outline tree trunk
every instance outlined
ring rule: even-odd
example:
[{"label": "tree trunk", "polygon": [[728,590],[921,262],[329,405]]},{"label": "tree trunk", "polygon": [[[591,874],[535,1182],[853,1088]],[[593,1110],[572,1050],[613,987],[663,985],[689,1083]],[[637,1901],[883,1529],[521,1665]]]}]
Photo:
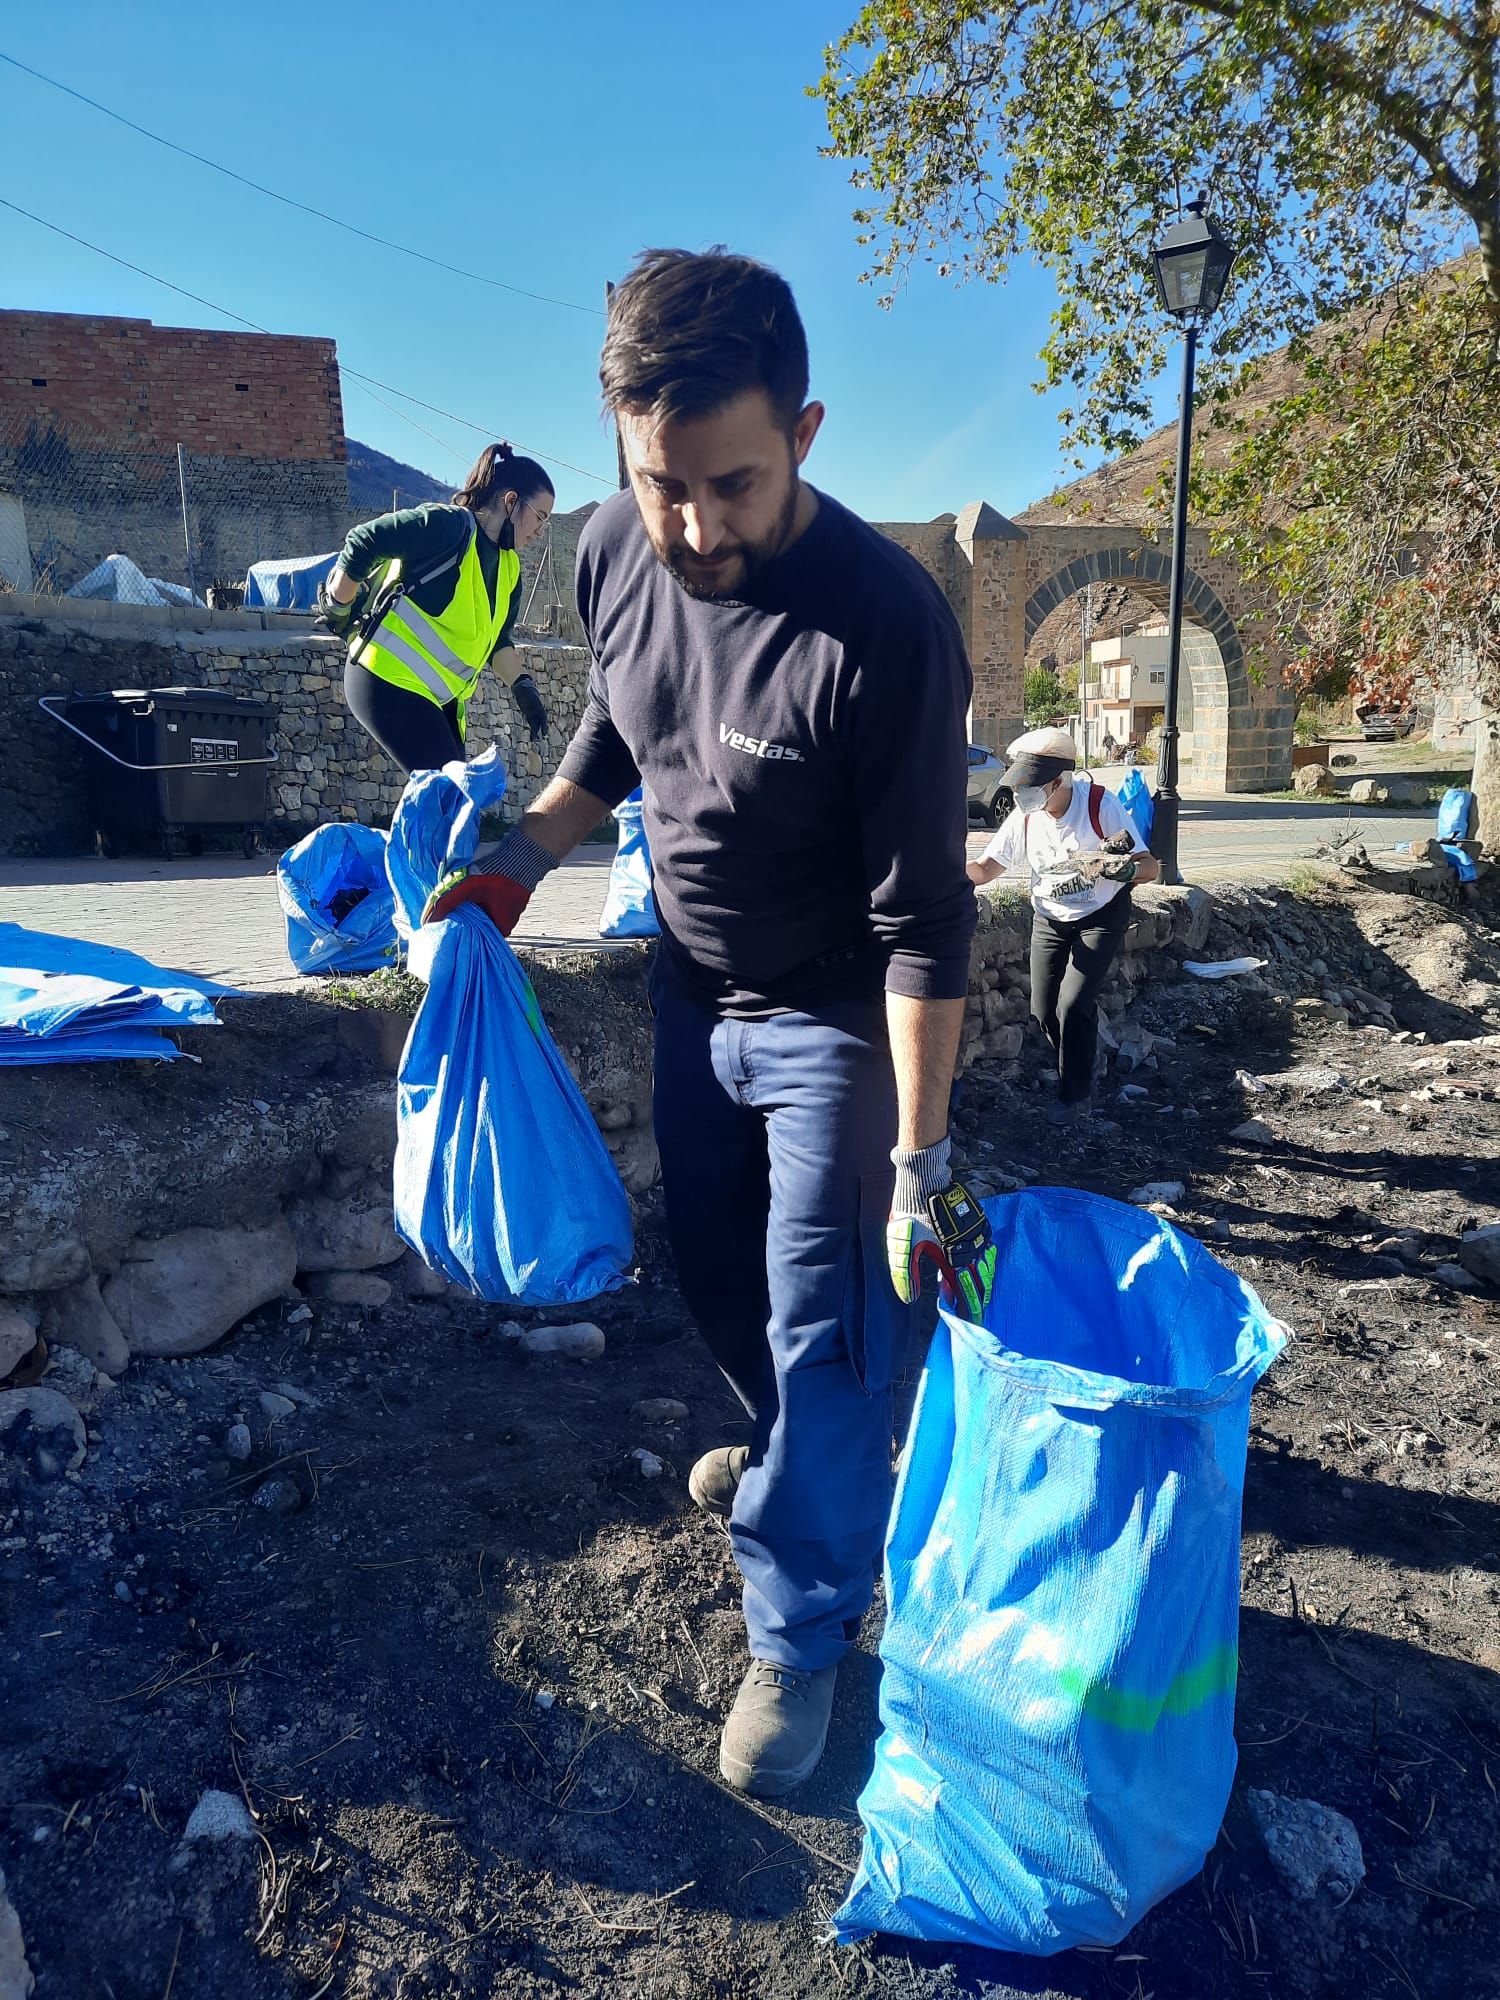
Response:
[{"label": "tree trunk", "polygon": [[1490,855],[1500,855],[1500,709],[1483,708],[1476,722],[1475,760],[1472,784],[1475,800],[1475,823],[1470,826],[1470,837],[1482,840]]}]

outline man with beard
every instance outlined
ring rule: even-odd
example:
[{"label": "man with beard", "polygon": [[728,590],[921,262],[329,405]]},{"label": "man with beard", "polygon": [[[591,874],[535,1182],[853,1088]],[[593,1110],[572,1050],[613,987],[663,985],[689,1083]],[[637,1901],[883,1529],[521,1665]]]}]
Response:
[{"label": "man with beard", "polygon": [[786,1793],[810,1774],[824,1749],[837,1666],[869,1604],[890,1498],[891,1402],[926,1264],[981,1318],[996,1260],[985,1218],[951,1173],[947,1117],[976,910],[965,876],[968,662],[945,597],[912,557],[799,477],[825,413],[809,396],[806,341],[791,291],[777,274],[742,256],[648,251],[613,296],[600,370],[605,402],[618,421],[631,488],[600,506],[580,542],[576,591],[593,658],[586,712],[556,776],[521,822],[461,880],[439,886],[429,918],[473,901],[509,933],[539,879],[640,783],[662,935],[651,982],[656,1024],[654,1108],[669,1237],[684,1294],[715,1359],[752,1418],[750,1443],[712,1450],[693,1467],[689,1489],[698,1506],[725,1519],[740,1572],[751,1663],[723,1731],[720,1768],[731,1785],[768,1797]]}]

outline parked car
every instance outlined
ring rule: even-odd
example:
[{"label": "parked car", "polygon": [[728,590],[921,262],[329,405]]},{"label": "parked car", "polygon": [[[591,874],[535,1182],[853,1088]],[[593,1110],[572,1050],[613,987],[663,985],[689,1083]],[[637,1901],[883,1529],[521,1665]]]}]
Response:
[{"label": "parked car", "polygon": [[970,814],[978,816],[985,825],[996,828],[1009,813],[1014,803],[1011,791],[1002,781],[1005,768],[1005,761],[986,745],[970,744],[968,748],[967,802]]},{"label": "parked car", "polygon": [[1392,742],[1410,735],[1416,723],[1416,715],[1410,711],[1363,709],[1356,712],[1364,740],[1370,742]]}]

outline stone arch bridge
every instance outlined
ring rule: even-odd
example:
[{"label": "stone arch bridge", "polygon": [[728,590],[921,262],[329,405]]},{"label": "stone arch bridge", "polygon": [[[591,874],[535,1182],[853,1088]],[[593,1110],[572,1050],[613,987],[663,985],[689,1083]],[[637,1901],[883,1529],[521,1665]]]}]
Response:
[{"label": "stone arch bridge", "polygon": [[[1093,582],[1121,585],[1165,614],[1169,595],[1170,550],[1128,525],[1019,525],[980,501],[929,524],[881,524],[884,530],[919,558],[944,588],[964,632],[975,675],[972,732],[975,739],[1000,748],[1022,728],[1022,688],[1027,647],[1047,615]],[[1209,790],[1245,793],[1289,784],[1295,702],[1283,683],[1283,659],[1263,607],[1250,594],[1234,565],[1211,552],[1207,530],[1189,529],[1185,586],[1183,667],[1193,682],[1194,786]]]}]

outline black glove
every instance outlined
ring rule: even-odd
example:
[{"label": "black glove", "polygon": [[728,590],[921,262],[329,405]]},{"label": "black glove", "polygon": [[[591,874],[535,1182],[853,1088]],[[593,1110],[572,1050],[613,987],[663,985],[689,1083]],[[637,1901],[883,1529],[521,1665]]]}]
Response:
[{"label": "black glove", "polygon": [[549,718],[533,677],[529,674],[523,674],[513,683],[512,693],[522,716],[528,725],[532,742],[536,742],[548,733]]},{"label": "black glove", "polygon": [[318,615],[325,628],[335,637],[346,641],[361,616],[367,595],[367,586],[361,584],[353,599],[346,604],[336,601],[328,594],[326,583],[320,583],[317,592]]}]

